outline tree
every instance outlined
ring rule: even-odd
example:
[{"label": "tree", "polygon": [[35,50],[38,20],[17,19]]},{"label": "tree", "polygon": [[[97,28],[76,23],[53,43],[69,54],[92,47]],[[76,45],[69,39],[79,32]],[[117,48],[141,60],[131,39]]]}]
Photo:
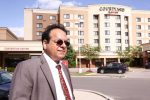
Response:
[{"label": "tree", "polygon": [[76,64],[75,59],[75,52],[72,47],[71,44],[68,48],[68,51],[64,59],[67,60],[68,60],[68,67],[75,67]]},{"label": "tree", "polygon": [[89,71],[91,66],[92,62],[92,59],[96,57],[97,55],[98,57],[98,51],[99,53],[100,49],[99,47],[93,47],[88,44],[84,45],[83,45],[81,49],[81,53],[84,57],[85,56],[86,59],[89,60]]},{"label": "tree", "polygon": [[140,55],[142,50],[140,46],[134,46],[136,47],[131,46],[129,47],[125,50],[123,51],[117,51],[117,53],[119,57],[124,59],[126,64],[129,66],[130,65],[133,60],[134,62],[134,58],[138,58]]}]

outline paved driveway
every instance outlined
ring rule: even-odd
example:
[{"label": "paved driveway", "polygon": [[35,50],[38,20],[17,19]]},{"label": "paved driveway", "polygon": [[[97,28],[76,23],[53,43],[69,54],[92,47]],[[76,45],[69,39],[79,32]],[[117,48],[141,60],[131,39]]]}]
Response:
[{"label": "paved driveway", "polygon": [[108,74],[103,74],[97,73],[96,76],[105,77],[112,77],[125,78],[150,78],[150,69],[138,68],[131,68],[130,70],[123,74],[110,74],[106,73]]},{"label": "paved driveway", "polygon": [[124,77],[129,78],[150,78],[150,69],[145,69],[141,68],[137,69],[139,68],[136,68],[132,69],[124,75],[126,76]]}]

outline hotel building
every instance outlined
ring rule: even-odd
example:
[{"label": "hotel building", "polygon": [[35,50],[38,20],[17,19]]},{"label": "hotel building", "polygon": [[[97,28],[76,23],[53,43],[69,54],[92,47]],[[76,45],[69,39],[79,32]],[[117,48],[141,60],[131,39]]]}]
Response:
[{"label": "hotel building", "polygon": [[[45,29],[47,25],[55,23],[60,23],[64,25],[67,29],[68,30],[67,35],[72,46],[73,46],[74,50],[78,51],[83,45],[88,44],[92,46],[99,47],[101,48],[101,51],[97,57],[97,58],[92,61],[92,67],[95,67],[95,64],[98,62],[105,64],[112,61],[120,61],[119,57],[117,56],[116,51],[120,51],[125,50],[130,46],[136,46],[147,43],[150,43],[150,11],[140,10],[135,10],[130,7],[125,6],[121,5],[107,4],[98,4],[96,5],[89,5],[84,7],[70,6],[60,6],[58,10],[39,9],[39,8],[34,9],[32,8],[25,8],[24,11],[24,44],[27,44],[27,49],[28,47],[32,48],[31,44],[35,42],[35,41],[38,42],[33,45],[35,46],[38,45],[39,50],[33,49],[35,50],[31,50],[35,52],[30,53],[30,48],[29,50],[28,48],[27,53],[29,53],[29,57],[33,55],[37,55],[38,57],[42,51],[42,46],[40,49],[40,41],[43,30]],[[79,57],[81,60],[82,67],[88,67],[88,62],[81,56],[77,56],[76,61],[77,63]],[[19,43],[21,42],[17,41],[15,42]],[[3,54],[4,52],[6,52],[1,50]],[[5,60],[3,55],[4,58],[0,58]],[[30,41],[31,43],[28,42]]]}]

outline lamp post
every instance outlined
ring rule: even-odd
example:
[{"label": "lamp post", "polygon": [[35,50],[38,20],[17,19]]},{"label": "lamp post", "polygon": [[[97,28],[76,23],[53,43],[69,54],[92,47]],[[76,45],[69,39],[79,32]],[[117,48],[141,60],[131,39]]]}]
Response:
[{"label": "lamp post", "polygon": [[81,48],[80,43],[80,35],[81,35],[79,31],[78,36],[78,54],[79,52],[78,56],[79,62],[78,61],[79,65],[78,72],[81,73],[82,73],[81,62],[81,53],[80,46]]}]

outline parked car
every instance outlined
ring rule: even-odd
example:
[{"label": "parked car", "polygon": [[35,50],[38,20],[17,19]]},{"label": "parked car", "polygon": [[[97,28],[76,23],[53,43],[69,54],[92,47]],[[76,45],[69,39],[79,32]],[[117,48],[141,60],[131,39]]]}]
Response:
[{"label": "parked car", "polygon": [[150,69],[150,62],[146,62],[145,67],[146,69]]},{"label": "parked car", "polygon": [[11,82],[12,78],[12,75],[9,73],[5,71],[0,70],[0,100],[8,100],[10,87]]},{"label": "parked car", "polygon": [[120,74],[124,73],[128,70],[126,65],[122,63],[114,62],[110,63],[108,65],[104,66],[99,66],[97,70],[97,73],[103,73],[101,74],[106,73],[116,73]]}]

